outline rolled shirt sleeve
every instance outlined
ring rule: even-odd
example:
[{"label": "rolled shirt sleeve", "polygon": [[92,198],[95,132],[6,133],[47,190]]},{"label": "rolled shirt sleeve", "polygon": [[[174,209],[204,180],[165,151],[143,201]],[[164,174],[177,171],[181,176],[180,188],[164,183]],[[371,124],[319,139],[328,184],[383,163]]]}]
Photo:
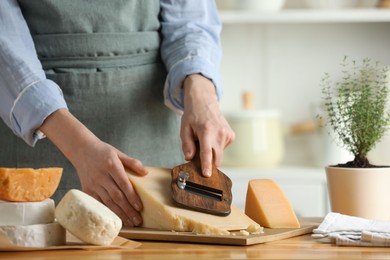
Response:
[{"label": "rolled shirt sleeve", "polygon": [[16,0],[0,0],[0,26],[1,30],[0,39],[0,116],[6,124],[16,135],[20,137],[28,144],[33,146],[43,135],[37,130],[48,116],[60,108],[67,108],[62,92],[58,85],[47,79],[41,65],[36,53],[33,41],[26,23]]},{"label": "rolled shirt sleeve", "polygon": [[192,74],[199,73],[213,81],[219,100],[222,96],[222,88],[219,69],[220,67],[221,53],[220,38],[221,24],[214,0],[199,0],[195,1],[181,0],[161,0],[161,15],[162,35],[161,56],[168,70],[168,74],[164,90],[164,94],[165,104],[172,109],[179,112],[184,109],[182,83],[186,76]]}]

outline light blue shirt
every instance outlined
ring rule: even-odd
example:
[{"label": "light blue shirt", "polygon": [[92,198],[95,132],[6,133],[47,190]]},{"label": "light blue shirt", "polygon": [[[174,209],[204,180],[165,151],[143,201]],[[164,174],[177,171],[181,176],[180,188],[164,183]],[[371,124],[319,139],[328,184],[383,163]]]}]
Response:
[{"label": "light blue shirt", "polygon": [[[50,114],[61,108],[67,108],[61,89],[56,83],[47,79],[36,53],[33,41],[26,23],[16,0],[0,0],[0,116],[16,135],[22,138],[27,143],[32,146],[43,136],[38,129]],[[221,57],[220,38],[219,38],[221,26],[214,0],[160,0],[161,20],[163,39],[161,49],[162,58],[168,71],[164,92],[165,105],[176,111],[183,111],[183,92],[181,86],[185,77],[190,74],[199,73],[212,80],[216,88],[218,98],[222,97],[222,88],[219,73],[219,66]]]}]

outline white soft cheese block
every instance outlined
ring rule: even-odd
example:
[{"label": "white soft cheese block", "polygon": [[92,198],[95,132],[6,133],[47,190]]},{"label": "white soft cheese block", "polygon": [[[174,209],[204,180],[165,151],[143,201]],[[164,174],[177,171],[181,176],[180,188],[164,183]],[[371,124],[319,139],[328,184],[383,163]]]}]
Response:
[{"label": "white soft cheese block", "polygon": [[48,224],[41,224],[21,226],[0,226],[0,245],[8,245],[28,247],[43,247],[64,245],[66,242],[66,231],[60,224],[56,223],[50,223]]},{"label": "white soft cheese block", "polygon": [[66,193],[55,209],[55,216],[57,221],[66,229],[79,239],[87,243],[99,245],[110,245],[118,234],[122,226],[122,222],[120,218],[106,206],[94,198],[79,190],[72,189]]},{"label": "white soft cheese block", "polygon": [[246,230],[250,233],[258,233],[262,232],[262,227],[243,213],[238,208],[233,205],[231,207],[231,213],[227,216],[218,216],[181,208],[174,205],[171,189],[171,169],[158,168],[154,167],[147,167],[149,172],[146,176],[140,177],[128,171],[128,176],[136,191],[142,201],[144,209],[141,213],[143,220],[143,227],[163,230],[193,232],[198,234],[221,235],[229,235],[231,231],[242,230]]},{"label": "white soft cheese block", "polygon": [[47,199],[37,202],[16,202],[0,201],[0,226],[11,225],[24,225],[45,224],[49,223],[54,222],[54,218],[55,204],[52,199]]}]

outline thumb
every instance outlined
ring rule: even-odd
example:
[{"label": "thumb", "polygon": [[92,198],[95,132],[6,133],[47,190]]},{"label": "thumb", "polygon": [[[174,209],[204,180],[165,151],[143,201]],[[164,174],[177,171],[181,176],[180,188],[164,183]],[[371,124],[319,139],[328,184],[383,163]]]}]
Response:
[{"label": "thumb", "polygon": [[123,153],[119,151],[118,152],[118,156],[125,168],[127,168],[131,170],[135,173],[141,176],[144,176],[148,174],[148,170],[143,165],[140,161],[134,158],[130,157]]}]

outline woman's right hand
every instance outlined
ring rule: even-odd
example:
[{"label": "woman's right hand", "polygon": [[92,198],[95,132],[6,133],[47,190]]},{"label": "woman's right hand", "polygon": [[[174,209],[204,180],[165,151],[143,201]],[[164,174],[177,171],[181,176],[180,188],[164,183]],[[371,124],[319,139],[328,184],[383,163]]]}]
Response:
[{"label": "woman's right hand", "polygon": [[126,226],[139,226],[142,222],[142,218],[140,212],[143,206],[141,201],[134,188],[129,180],[125,171],[125,167],[142,176],[147,174],[147,170],[139,160],[130,157],[126,155],[110,145],[100,140],[90,131],[66,109],[60,109],[48,117],[42,125],[40,129],[63,153],[73,164],[79,176],[83,191],[102,202],[120,217]]}]

